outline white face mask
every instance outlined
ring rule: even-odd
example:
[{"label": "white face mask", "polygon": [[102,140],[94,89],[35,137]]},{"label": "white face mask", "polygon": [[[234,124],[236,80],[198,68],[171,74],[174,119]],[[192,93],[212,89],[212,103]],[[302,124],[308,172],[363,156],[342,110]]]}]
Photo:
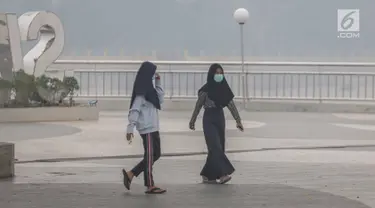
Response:
[{"label": "white face mask", "polygon": [[214,77],[215,82],[218,82],[219,83],[223,81],[224,77],[224,75],[222,74],[215,74]]}]

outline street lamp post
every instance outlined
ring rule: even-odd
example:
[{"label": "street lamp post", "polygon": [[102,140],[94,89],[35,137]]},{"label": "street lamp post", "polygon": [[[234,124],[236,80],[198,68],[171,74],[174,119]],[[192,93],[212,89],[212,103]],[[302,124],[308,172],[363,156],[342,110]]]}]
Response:
[{"label": "street lamp post", "polygon": [[244,65],[244,48],[243,27],[246,22],[249,18],[249,12],[244,8],[240,8],[235,11],[233,16],[236,21],[240,26],[240,31],[241,55],[241,61],[242,75],[243,95],[243,105],[244,109],[246,108],[247,94],[247,82],[245,81],[246,77]]}]

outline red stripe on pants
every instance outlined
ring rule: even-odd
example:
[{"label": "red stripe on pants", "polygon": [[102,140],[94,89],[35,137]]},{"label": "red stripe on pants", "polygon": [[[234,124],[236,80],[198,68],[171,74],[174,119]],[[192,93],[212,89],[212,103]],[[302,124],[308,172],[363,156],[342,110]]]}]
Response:
[{"label": "red stripe on pants", "polygon": [[147,167],[148,171],[148,178],[149,182],[148,185],[151,186],[152,186],[152,172],[153,156],[152,149],[153,147],[151,143],[151,135],[150,132],[147,136],[148,150],[148,165],[147,163],[148,169]]}]

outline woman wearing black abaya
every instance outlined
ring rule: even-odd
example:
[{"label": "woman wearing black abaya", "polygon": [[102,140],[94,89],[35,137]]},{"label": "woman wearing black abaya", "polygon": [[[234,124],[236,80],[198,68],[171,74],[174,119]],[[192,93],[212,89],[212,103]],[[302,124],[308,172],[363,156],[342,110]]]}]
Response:
[{"label": "woman wearing black abaya", "polygon": [[202,107],[205,109],[203,117],[203,129],[208,151],[206,162],[200,174],[203,179],[203,183],[217,183],[217,181],[222,184],[226,183],[231,179],[231,175],[235,170],[225,153],[225,118],[223,110],[224,107],[228,107],[237,124],[237,128],[241,131],[244,129],[237,109],[233,101],[234,95],[229,86],[224,76],[223,68],[218,64],[211,64],[207,77],[207,82],[198,92],[198,98],[189,126],[190,130],[195,130],[195,122]]}]

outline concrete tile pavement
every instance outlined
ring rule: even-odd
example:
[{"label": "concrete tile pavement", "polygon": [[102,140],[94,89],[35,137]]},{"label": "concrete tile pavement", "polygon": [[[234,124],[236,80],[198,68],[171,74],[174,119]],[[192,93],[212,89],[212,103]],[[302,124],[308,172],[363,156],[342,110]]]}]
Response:
[{"label": "concrete tile pavement", "polygon": [[[143,147],[141,141],[140,136],[136,133],[133,144],[129,145],[125,139],[125,132],[126,120],[118,118],[102,118],[97,122],[82,122],[70,123],[70,125],[81,129],[82,131],[75,134],[51,138],[36,139],[30,140],[16,141],[16,157],[20,160],[25,160],[70,157],[91,157],[102,156],[125,155],[132,155],[143,154]],[[205,144],[202,137],[193,137],[181,135],[168,136],[164,136],[162,131],[163,153],[176,153],[201,152],[205,150]],[[183,128],[187,129],[187,120],[176,120],[162,119],[161,124],[161,129],[168,129],[168,132],[174,132],[178,133]],[[244,121],[245,128],[261,127],[262,123],[248,121]],[[235,123],[228,123],[228,129],[235,129]],[[197,131],[200,131],[200,126],[197,122]]]},{"label": "concrete tile pavement", "polygon": [[[144,207],[148,206],[159,207],[285,207],[335,207],[344,208],[375,207],[375,166],[373,144],[373,130],[333,126],[332,123],[372,124],[372,120],[356,120],[325,114],[253,113],[244,115],[248,129],[243,134],[234,130],[232,122],[228,120],[228,149],[269,148],[262,151],[228,154],[236,169],[233,180],[227,186],[207,186],[200,183],[199,173],[205,159],[203,155],[180,157],[164,157],[155,164],[155,181],[170,191],[165,196],[153,197],[143,195],[142,178],[135,180],[131,192],[124,191],[121,181],[121,167],[131,168],[140,159],[100,160],[49,163],[23,163],[16,166],[16,178],[12,181],[0,181],[0,198],[1,208],[15,207],[19,208],[26,207],[120,207],[129,206]],[[27,140],[19,139],[15,143],[22,151],[17,153],[21,158],[54,157],[61,156],[68,157],[95,154],[138,154],[142,147],[139,140],[135,139],[130,147],[123,138],[122,126],[127,122],[120,114],[114,113],[110,115],[103,115],[98,123],[84,122],[69,123],[63,124],[82,129],[80,133],[57,137]],[[200,132],[191,132],[185,129],[178,129],[185,125],[187,120],[184,113],[174,114],[168,112],[162,115],[162,122],[166,129],[173,125],[175,132],[162,131],[163,137],[164,152],[204,150],[204,141]],[[369,147],[333,148],[309,150],[303,149],[293,149],[279,150],[280,148],[295,146],[303,148],[321,145],[325,147],[332,145],[358,145],[358,143]],[[257,128],[251,128],[253,124],[265,123]],[[305,135],[306,129],[316,133]]]},{"label": "concrete tile pavement", "polygon": [[[94,157],[125,156],[138,156],[143,154],[143,149],[140,137],[136,134],[132,144],[130,146],[125,139],[125,127],[127,123],[126,118],[118,117],[102,116],[98,122],[88,122],[54,123],[57,125],[67,125],[82,130],[77,133],[63,136],[28,140],[14,141],[16,144],[16,156],[19,161],[32,160],[39,160],[57,158]],[[243,120],[246,129],[244,133],[237,131],[233,120],[227,121],[227,151],[258,151],[263,149],[286,148],[308,148],[334,146],[363,145],[375,145],[375,140],[371,140],[365,137],[359,139],[355,138],[341,139],[344,137],[333,136],[333,138],[317,138],[313,136],[309,139],[301,139],[305,131],[302,127],[295,129],[290,129],[286,128],[285,123],[294,122],[293,120],[280,124],[276,124],[260,121]],[[171,119],[162,117],[161,122],[162,150],[163,154],[185,154],[196,153],[200,154],[206,152],[206,147],[203,135],[201,122],[197,121],[195,133],[187,129],[188,119],[176,118]],[[310,129],[314,127],[309,123],[303,124],[303,128]],[[264,135],[270,134],[270,137],[257,137]],[[325,124],[328,128],[334,128],[329,124]],[[293,135],[298,130],[299,134]],[[278,132],[276,135],[271,132]]]},{"label": "concrete tile pavement", "polygon": [[67,208],[75,207],[80,208],[105,208],[109,207],[113,208],[132,207],[144,208],[148,207],[163,208],[173,208],[177,207],[186,208],[219,208],[236,207],[243,208],[254,207],[277,208],[303,207],[318,208],[332,207],[337,208],[370,208],[365,204],[356,200],[352,200],[344,197],[322,192],[312,190],[277,184],[226,185],[217,187],[205,185],[172,185],[168,186],[168,193],[162,196],[145,196],[139,188],[137,193],[124,193],[122,185],[112,184],[33,184],[29,185],[15,185],[10,192],[0,191],[0,201],[4,201],[2,208],[13,208],[44,207]]},{"label": "concrete tile pavement", "polygon": [[[375,145],[375,140],[372,131],[364,131],[343,126],[336,126],[332,123],[344,123],[348,120],[327,114],[297,113],[242,113],[243,122],[246,129],[244,133],[237,131],[233,120],[227,120],[227,151],[257,151],[270,149],[327,147],[332,146]],[[41,123],[46,127],[27,127],[24,132],[19,132],[18,138],[5,140],[16,144],[16,158],[21,161],[38,160],[57,158],[96,157],[123,156],[138,156],[144,154],[141,140],[137,134],[132,145],[127,144],[125,140],[125,127],[127,123],[124,112],[103,112],[98,122],[69,122]],[[164,154],[177,154],[204,153],[206,150],[200,118],[198,118],[196,125],[197,129],[194,133],[187,128],[190,112],[162,112],[161,119],[162,150]],[[39,132],[44,132],[49,137],[43,137]],[[65,130],[67,134],[63,135]]]},{"label": "concrete tile pavement", "polygon": [[[247,207],[330,207],[375,207],[375,165],[337,163],[332,160],[328,163],[321,163],[317,161],[306,162],[261,161],[253,160],[254,156],[262,153],[256,152],[249,155],[228,154],[236,169],[233,180],[227,186],[207,186],[200,184],[199,172],[204,162],[204,156],[163,158],[155,164],[155,180],[160,185],[169,189],[169,193],[161,198],[165,203],[163,207],[167,207],[178,204],[182,207],[228,207],[232,206]],[[64,197],[67,202],[60,202],[63,208],[78,202],[81,207],[102,207],[90,204],[94,201],[100,204],[105,202],[112,207],[118,207],[122,204],[144,206],[140,205],[153,199],[143,196],[142,177],[134,180],[131,192],[125,191],[121,183],[121,175],[120,171],[122,167],[130,168],[139,160],[133,159],[123,160],[105,160],[78,162],[46,163],[39,163],[19,164],[17,170],[17,177],[13,183],[0,183],[1,188],[7,186],[12,188],[8,192],[2,191],[0,201],[4,198],[23,201],[28,200],[29,205],[45,205],[54,203],[49,199],[38,200],[41,194],[46,194],[52,198]],[[219,198],[225,199],[219,204],[209,202]],[[20,207],[26,206],[21,203]]]}]

